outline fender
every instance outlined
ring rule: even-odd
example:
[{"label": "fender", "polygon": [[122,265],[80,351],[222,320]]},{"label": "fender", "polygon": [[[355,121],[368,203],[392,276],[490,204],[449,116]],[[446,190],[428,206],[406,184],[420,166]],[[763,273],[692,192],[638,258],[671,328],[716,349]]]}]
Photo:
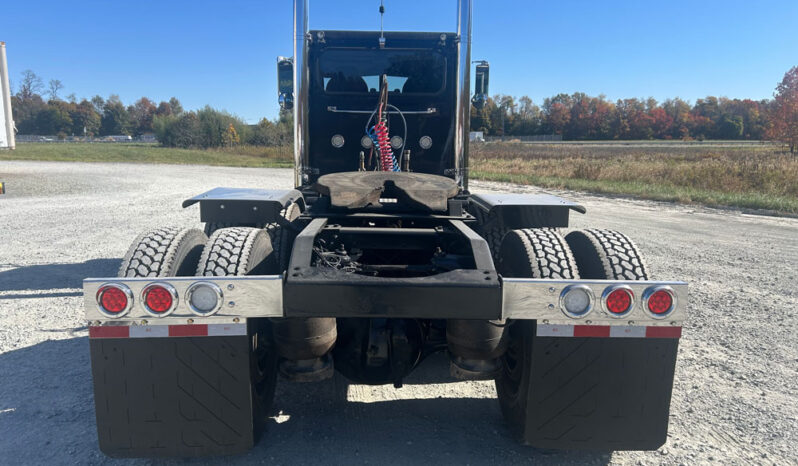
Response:
[{"label": "fender", "polygon": [[475,209],[485,216],[500,219],[505,228],[512,229],[548,227],[552,228],[567,227],[570,209],[583,214],[587,211],[583,206],[559,197],[547,194],[473,194],[470,198],[469,209],[473,215]]},{"label": "fender", "polygon": [[185,200],[182,204],[183,209],[199,202],[200,206],[200,221],[207,223],[215,222],[237,224],[254,223],[252,224],[278,222],[282,220],[281,211],[292,203],[298,203],[303,211],[305,207],[305,202],[301,193],[296,189],[284,190],[274,190],[218,187],[192,198]]}]

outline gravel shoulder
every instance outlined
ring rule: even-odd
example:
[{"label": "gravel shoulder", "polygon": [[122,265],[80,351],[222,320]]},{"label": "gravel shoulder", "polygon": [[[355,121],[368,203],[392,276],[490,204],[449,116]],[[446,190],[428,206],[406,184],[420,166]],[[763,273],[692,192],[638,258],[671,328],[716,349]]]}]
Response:
[{"label": "gravel shoulder", "polygon": [[[589,209],[586,215],[573,214],[572,226],[619,229],[634,239],[647,259],[654,278],[683,279],[690,283],[690,315],[681,343],[673,396],[669,440],[662,449],[652,452],[578,453],[544,452],[516,445],[504,428],[491,382],[456,382],[450,379],[445,357],[430,358],[401,388],[350,385],[340,376],[321,384],[278,384],[275,416],[259,446],[244,456],[190,462],[203,464],[300,463],[492,463],[595,464],[798,463],[798,290],[798,219],[767,217],[715,209],[557,192],[583,204]],[[291,170],[195,166],[34,162],[1,162],[0,179],[6,182],[7,192],[0,201],[0,464],[124,463],[149,465],[150,461],[118,461],[107,458],[97,450],[87,339],[82,307],[81,280],[88,276],[114,276],[129,243],[145,228],[168,225],[200,226],[197,207],[180,209],[180,201],[216,186],[287,188],[292,184]],[[472,191],[534,192],[537,188],[475,181]]]}]

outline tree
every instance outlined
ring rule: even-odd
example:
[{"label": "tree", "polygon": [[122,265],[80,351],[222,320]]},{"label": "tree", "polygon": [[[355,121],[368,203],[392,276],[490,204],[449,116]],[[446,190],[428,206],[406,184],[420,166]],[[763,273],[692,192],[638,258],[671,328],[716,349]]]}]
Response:
[{"label": "tree", "polygon": [[50,100],[59,100],[58,94],[64,87],[61,81],[56,79],[49,80],[48,91],[48,95]]},{"label": "tree", "polygon": [[231,122],[223,135],[223,144],[228,147],[232,147],[234,145],[240,144],[240,138],[233,124]]},{"label": "tree", "polygon": [[43,88],[43,84],[42,79],[31,70],[26,70],[21,73],[22,75],[21,81],[18,93],[17,95],[23,100],[29,99],[36,95],[40,94]]},{"label": "tree", "polygon": [[70,113],[72,121],[72,135],[87,136],[92,137],[99,134],[101,123],[101,115],[95,109],[93,105],[89,100],[84,100],[74,106]]},{"label": "tree", "polygon": [[791,154],[795,154],[798,149],[798,65],[789,70],[777,87],[774,95],[774,99],[770,113],[770,126],[767,134],[771,139],[780,141],[788,145],[790,150]]},{"label": "tree", "polygon": [[183,113],[184,109],[179,101],[176,97],[172,97],[169,99],[169,103],[171,110],[171,112],[176,115],[179,114]]},{"label": "tree", "polygon": [[104,110],[105,105],[105,101],[101,96],[97,95],[93,96],[90,101],[95,110],[98,114],[102,114]]},{"label": "tree", "polygon": [[104,105],[101,123],[101,135],[130,135],[130,118],[126,109],[117,95],[111,95]]},{"label": "tree", "polygon": [[48,105],[47,108],[38,113],[35,120],[38,134],[47,135],[55,135],[61,133],[66,134],[71,132],[73,123],[70,117],[68,110],[62,105]]},{"label": "tree", "polygon": [[147,97],[143,97],[127,109],[130,116],[131,127],[135,135],[138,136],[145,133],[152,132],[153,118],[157,109],[153,103]]},{"label": "tree", "polygon": [[173,113],[171,106],[168,102],[162,101],[161,101],[158,106],[155,113],[156,116],[163,116],[172,115]]}]

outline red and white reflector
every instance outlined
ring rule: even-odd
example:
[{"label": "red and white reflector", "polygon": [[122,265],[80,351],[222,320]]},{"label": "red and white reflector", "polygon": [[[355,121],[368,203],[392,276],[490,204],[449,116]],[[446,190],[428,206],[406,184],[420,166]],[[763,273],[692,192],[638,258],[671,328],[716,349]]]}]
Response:
[{"label": "red and white reflector", "polygon": [[626,285],[615,285],[606,288],[602,295],[602,306],[611,316],[620,318],[630,314],[634,307],[634,294],[631,288]]},{"label": "red and white reflector", "polygon": [[154,283],[147,285],[141,292],[142,304],[146,312],[151,315],[157,317],[163,317],[172,313],[178,305],[178,293],[174,287],[166,283]]},{"label": "red and white reflector", "polygon": [[108,317],[117,318],[124,316],[130,311],[133,303],[133,293],[127,286],[120,284],[109,283],[101,286],[96,295],[96,299],[100,312]]},{"label": "red and white reflector", "polygon": [[667,286],[656,286],[647,288],[643,295],[643,307],[651,316],[657,319],[663,319],[668,317],[676,307],[677,302],[675,293],[671,287]]}]

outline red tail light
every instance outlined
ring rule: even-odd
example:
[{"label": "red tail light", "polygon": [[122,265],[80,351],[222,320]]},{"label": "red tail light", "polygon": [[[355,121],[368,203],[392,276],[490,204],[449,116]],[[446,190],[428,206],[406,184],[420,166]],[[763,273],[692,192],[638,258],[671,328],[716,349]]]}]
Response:
[{"label": "red tail light", "polygon": [[178,297],[176,290],[171,285],[163,283],[154,283],[145,287],[142,292],[142,300],[146,311],[150,314],[158,317],[162,317],[171,313],[177,305]]},{"label": "red tail light", "polygon": [[676,303],[675,295],[670,287],[662,286],[650,288],[645,292],[643,299],[645,307],[653,317],[660,318],[665,318],[675,309]]},{"label": "red tail light", "polygon": [[100,311],[107,316],[115,318],[121,317],[128,313],[132,305],[133,298],[131,290],[124,285],[112,284],[107,284],[100,287],[97,293],[96,298]]},{"label": "red tail light", "polygon": [[627,315],[632,311],[634,304],[633,293],[630,287],[623,285],[616,285],[607,288],[603,294],[603,305],[605,310],[615,317],[623,317]]}]

